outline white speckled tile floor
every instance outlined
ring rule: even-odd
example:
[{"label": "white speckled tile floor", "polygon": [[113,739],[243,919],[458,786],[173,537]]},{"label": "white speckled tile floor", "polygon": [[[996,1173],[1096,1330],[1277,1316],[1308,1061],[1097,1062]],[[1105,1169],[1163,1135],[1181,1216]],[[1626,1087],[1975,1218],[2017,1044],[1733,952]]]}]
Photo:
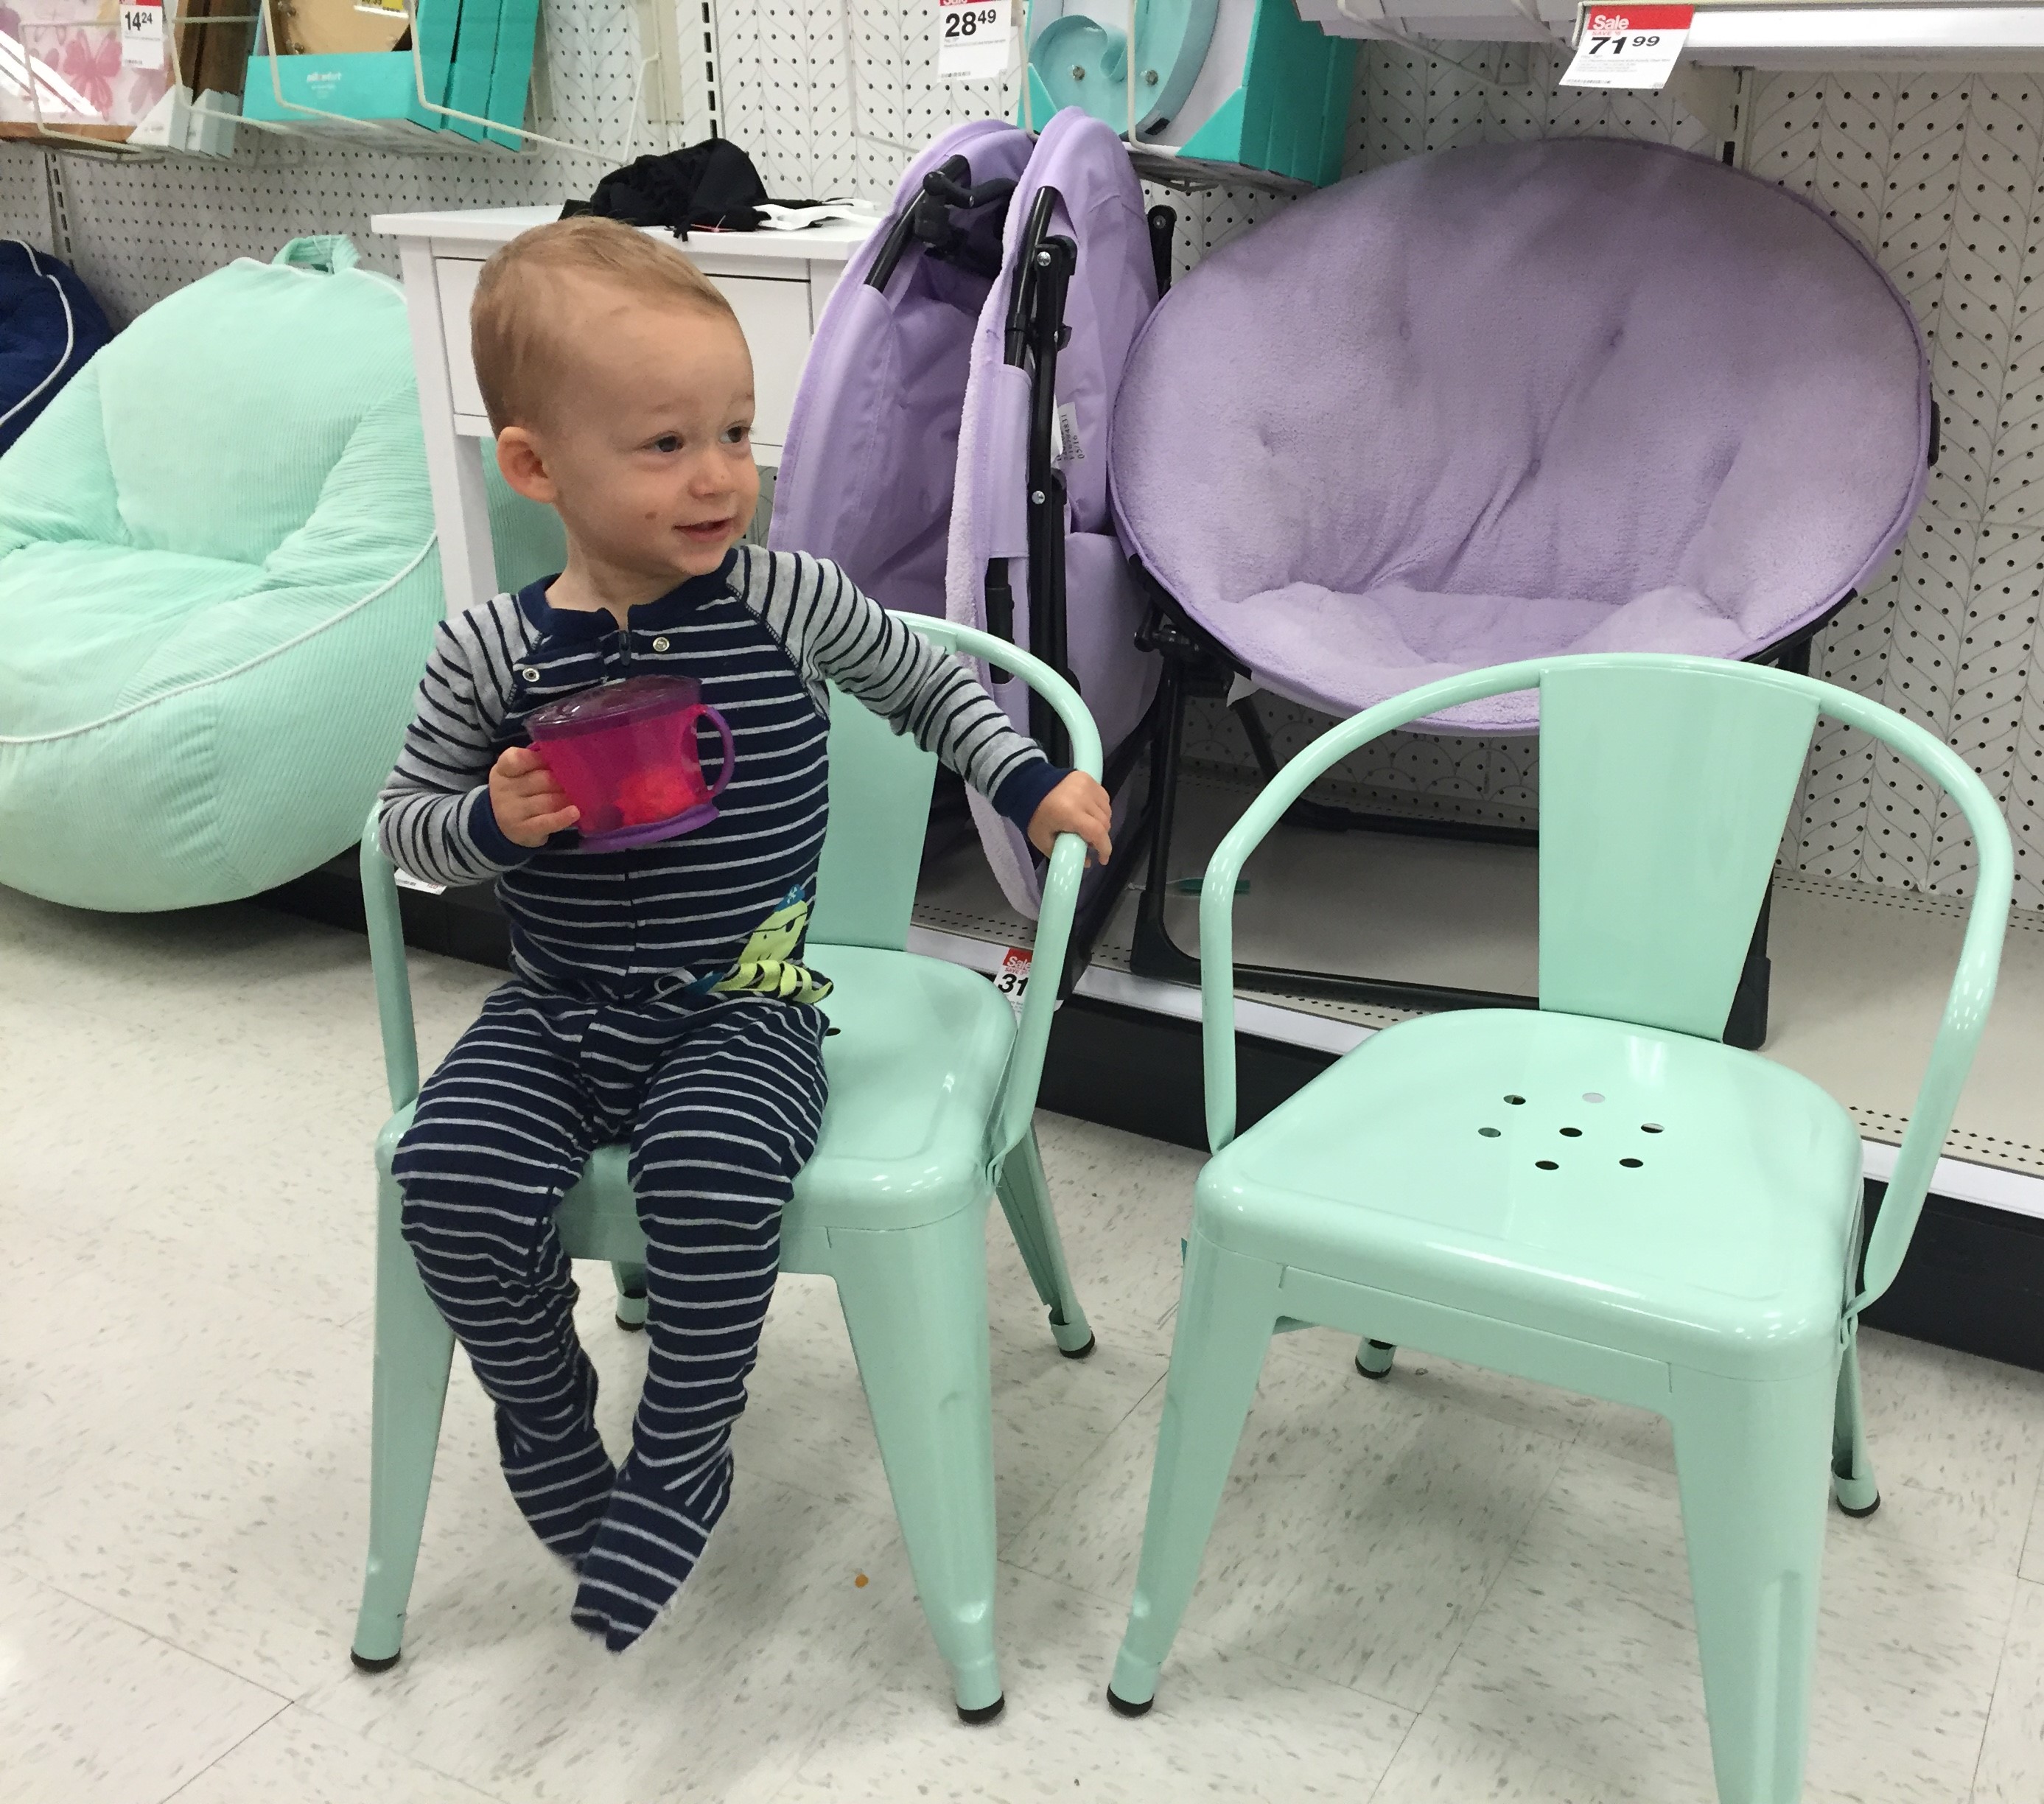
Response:
[{"label": "white speckled tile floor", "polygon": [[[790,1278],[777,1298],[741,1436],[737,1501],[670,1617],[629,1656],[608,1657],[567,1625],[563,1575],[529,1539],[496,1476],[481,1396],[456,1374],[402,1664],[369,1678],[346,1659],[365,1529],[371,1262],[367,1144],[383,1110],[376,1029],[362,941],[249,907],[141,919],[82,915],[0,891],[0,1800],[14,1804],[518,1804],[601,1799],[824,1804],[903,1800],[1339,1800],[1352,1804],[1711,1804],[1708,1762],[1668,1437],[1657,1420],[1439,1361],[1408,1358],[1385,1387],[1354,1380],[1345,1343],[1317,1331],[1276,1341],[1187,1623],[1150,1717],[1124,1722],[1101,1700],[1133,1575],[1195,1156],[1056,1117],[1039,1128],[1073,1264],[1101,1340],[1086,1363],[1058,1359],[997,1211],[989,1231],[1007,1716],[976,1731],[958,1725],[912,1592],[843,1325],[827,1283]],[[1886,1505],[1866,1524],[1832,1521],[1809,1784],[1810,1804],[2038,1804],[2044,1781],[2044,1377],[1869,1333],[1866,1383]],[[476,967],[414,958],[424,1050],[436,1057],[497,979]],[[604,1375],[606,1431],[624,1434],[644,1346],[611,1327],[605,1274],[590,1272],[584,1329]]]}]

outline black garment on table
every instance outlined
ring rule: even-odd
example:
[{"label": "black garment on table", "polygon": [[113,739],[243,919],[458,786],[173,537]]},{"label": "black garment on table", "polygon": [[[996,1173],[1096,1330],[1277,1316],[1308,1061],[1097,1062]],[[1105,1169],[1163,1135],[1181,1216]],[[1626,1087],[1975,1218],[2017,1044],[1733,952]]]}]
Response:
[{"label": "black garment on table", "polygon": [[567,201],[562,217],[588,213],[640,226],[666,226],[684,239],[693,227],[747,231],[757,229],[763,218],[757,208],[769,198],[750,156],[731,140],[714,137],[677,151],[642,156],[602,177],[588,202]]}]

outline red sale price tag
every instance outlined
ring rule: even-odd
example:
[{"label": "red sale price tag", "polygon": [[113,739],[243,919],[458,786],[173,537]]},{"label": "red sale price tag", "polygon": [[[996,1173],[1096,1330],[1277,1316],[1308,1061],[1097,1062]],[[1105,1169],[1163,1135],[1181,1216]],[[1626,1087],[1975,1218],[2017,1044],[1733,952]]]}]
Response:
[{"label": "red sale price tag", "polygon": [[1000,968],[994,978],[995,988],[1006,996],[1019,1022],[1032,971],[1032,955],[1028,948],[1012,947],[1005,948]]},{"label": "red sale price tag", "polygon": [[1561,79],[1561,85],[1598,88],[1660,89],[1668,83],[1683,48],[1694,15],[1692,6],[1593,4],[1585,7],[1575,57]]},{"label": "red sale price tag", "polygon": [[165,66],[164,11],[159,0],[127,0],[119,9],[121,59],[124,67],[159,70]]},{"label": "red sale price tag", "polygon": [[934,0],[938,75],[947,79],[997,79],[1007,72],[1011,57],[1013,20],[1012,0]]}]

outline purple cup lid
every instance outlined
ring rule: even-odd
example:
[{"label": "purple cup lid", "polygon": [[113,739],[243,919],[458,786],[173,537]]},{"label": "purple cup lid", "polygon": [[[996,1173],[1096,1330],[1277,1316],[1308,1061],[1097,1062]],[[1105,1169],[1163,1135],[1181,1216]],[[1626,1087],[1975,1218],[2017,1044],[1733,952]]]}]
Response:
[{"label": "purple cup lid", "polygon": [[527,726],[537,737],[560,738],[610,729],[697,704],[700,699],[700,685],[693,679],[650,675],[599,686],[547,705],[528,717]]}]

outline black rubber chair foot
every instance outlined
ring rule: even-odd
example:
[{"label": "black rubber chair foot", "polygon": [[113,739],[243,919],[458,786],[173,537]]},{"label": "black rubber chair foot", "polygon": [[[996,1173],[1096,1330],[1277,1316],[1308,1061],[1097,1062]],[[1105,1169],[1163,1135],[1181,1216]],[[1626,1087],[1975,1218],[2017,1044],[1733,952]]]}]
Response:
[{"label": "black rubber chair foot", "polygon": [[367,1673],[381,1673],[394,1667],[401,1658],[402,1650],[390,1656],[379,1658],[368,1657],[351,1649],[351,1660],[355,1668]]},{"label": "black rubber chair foot", "polygon": [[1059,1348],[1062,1356],[1069,1360],[1083,1360],[1091,1356],[1097,1348],[1097,1335],[1089,1335],[1087,1342],[1079,1348],[1070,1349]]},{"label": "black rubber chair foot", "polygon": [[993,1721],[1000,1717],[1005,1710],[1005,1694],[987,1706],[972,1708],[958,1705],[957,1712],[962,1722],[970,1725],[980,1725]]},{"label": "black rubber chair foot", "polygon": [[1389,1379],[1395,1367],[1389,1367],[1381,1371],[1370,1370],[1363,1362],[1362,1356],[1359,1352],[1355,1358],[1355,1368],[1359,1375],[1374,1382],[1382,1382]]},{"label": "black rubber chair foot", "polygon": [[1835,1498],[1834,1501],[1842,1513],[1852,1518],[1862,1520],[1875,1514],[1881,1506],[1881,1498],[1877,1494],[1873,1502],[1863,1508],[1851,1508]]},{"label": "black rubber chair foot", "polygon": [[1154,1698],[1138,1702],[1132,1702],[1120,1698],[1110,1686],[1106,1691],[1106,1698],[1112,1710],[1119,1715],[1132,1719],[1142,1717],[1150,1712],[1154,1702]]},{"label": "black rubber chair foot", "polygon": [[644,1321],[628,1321],[621,1316],[618,1316],[615,1318],[617,1325],[621,1329],[628,1332],[643,1332],[646,1325]]}]

